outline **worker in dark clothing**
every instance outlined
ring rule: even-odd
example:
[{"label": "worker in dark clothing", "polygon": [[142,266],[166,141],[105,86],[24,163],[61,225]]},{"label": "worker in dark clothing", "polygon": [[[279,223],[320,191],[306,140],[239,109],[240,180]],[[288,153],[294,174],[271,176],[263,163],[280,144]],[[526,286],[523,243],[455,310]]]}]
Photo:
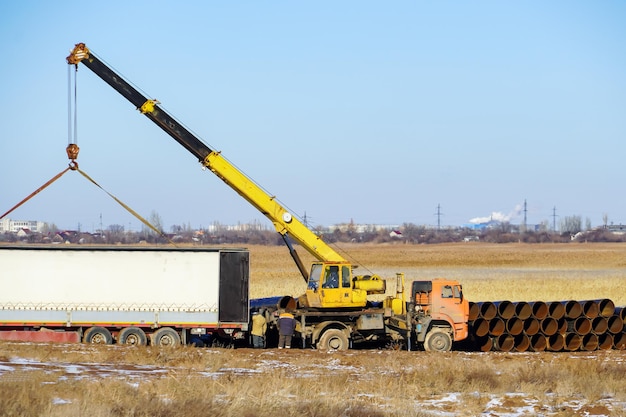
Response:
[{"label": "worker in dark clothing", "polygon": [[295,331],[296,321],[292,313],[284,312],[279,315],[278,325],[279,331],[279,339],[278,348],[280,349],[284,348],[288,349],[291,348],[291,343],[294,332]]}]

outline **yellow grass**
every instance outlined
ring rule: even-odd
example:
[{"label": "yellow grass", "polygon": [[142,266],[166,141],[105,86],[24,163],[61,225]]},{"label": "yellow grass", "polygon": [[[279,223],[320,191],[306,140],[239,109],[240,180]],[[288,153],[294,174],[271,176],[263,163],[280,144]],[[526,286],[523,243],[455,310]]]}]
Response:
[{"label": "yellow grass", "polygon": [[[470,301],[497,301],[502,300],[521,301],[585,300],[611,298],[619,307],[626,304],[626,243],[514,244],[458,243],[435,245],[376,244],[343,244],[340,249],[350,261],[362,265],[356,270],[360,274],[375,273],[388,280],[388,295],[395,293],[395,272],[405,272],[408,286],[412,280],[421,280],[443,277],[460,281],[464,287],[465,294]],[[279,295],[298,295],[304,292],[306,286],[284,246],[251,246],[251,297],[255,298]],[[307,265],[314,259],[300,247],[299,253]]]}]

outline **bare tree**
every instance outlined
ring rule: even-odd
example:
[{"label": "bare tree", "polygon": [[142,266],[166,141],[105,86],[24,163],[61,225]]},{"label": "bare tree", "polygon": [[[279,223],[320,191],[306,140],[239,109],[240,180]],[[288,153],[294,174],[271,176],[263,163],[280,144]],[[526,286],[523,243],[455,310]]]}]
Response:
[{"label": "bare tree", "polygon": [[575,216],[566,216],[561,219],[560,224],[560,229],[562,233],[579,233],[582,229],[582,221],[581,216]]}]

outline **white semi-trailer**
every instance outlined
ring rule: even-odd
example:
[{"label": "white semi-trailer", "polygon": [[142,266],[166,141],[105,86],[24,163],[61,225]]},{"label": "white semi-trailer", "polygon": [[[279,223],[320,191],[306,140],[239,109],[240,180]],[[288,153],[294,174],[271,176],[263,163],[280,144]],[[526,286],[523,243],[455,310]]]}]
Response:
[{"label": "white semi-trailer", "polygon": [[0,339],[12,340],[79,342],[108,344],[173,345],[217,337],[234,340],[245,338],[249,320],[249,251],[242,249],[228,249],[112,246],[106,247],[54,245],[48,246],[9,245],[0,247],[0,280],[3,289],[0,293]]}]

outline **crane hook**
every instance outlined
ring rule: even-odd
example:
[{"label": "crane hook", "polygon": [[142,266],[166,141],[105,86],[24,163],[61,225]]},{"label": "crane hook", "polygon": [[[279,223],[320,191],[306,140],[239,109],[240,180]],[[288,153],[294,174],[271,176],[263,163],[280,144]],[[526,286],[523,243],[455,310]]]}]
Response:
[{"label": "crane hook", "polygon": [[76,160],[78,156],[79,150],[78,144],[69,144],[66,148],[66,152],[68,156],[68,157],[71,161],[69,164],[70,169],[73,170],[77,170],[78,168],[78,164]]}]

